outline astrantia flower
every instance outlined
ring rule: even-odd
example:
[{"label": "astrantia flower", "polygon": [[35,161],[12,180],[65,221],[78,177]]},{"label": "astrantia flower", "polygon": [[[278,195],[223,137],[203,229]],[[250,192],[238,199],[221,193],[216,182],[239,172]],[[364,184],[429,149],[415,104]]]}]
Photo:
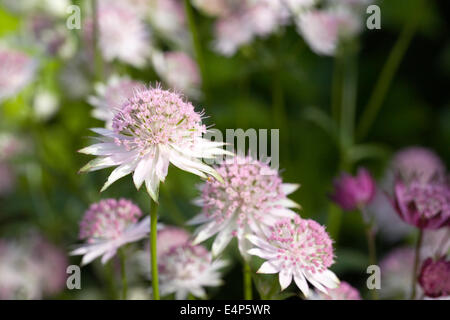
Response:
[{"label": "astrantia flower", "polygon": [[156,71],[167,85],[188,95],[195,97],[199,95],[199,87],[201,83],[201,78],[198,66],[194,60],[185,53],[180,51],[175,51],[166,53],[158,52],[154,52],[152,60]]},{"label": "astrantia flower", "polygon": [[[221,275],[219,270],[225,266],[226,262],[222,260],[213,260],[211,254],[203,246],[186,243],[181,245],[175,245],[161,255],[158,251],[158,268],[160,280],[160,285],[161,295],[166,295],[175,293],[175,299],[186,299],[189,293],[200,298],[205,298],[205,292],[204,287],[212,287],[222,285]],[[157,243],[161,243],[160,238]]]},{"label": "astrantia flower", "polygon": [[358,290],[350,285],[348,282],[342,281],[337,288],[333,289],[328,289],[328,294],[318,291],[314,290],[314,292],[308,300],[360,300],[362,299]]},{"label": "astrantia flower", "polygon": [[338,8],[332,8],[324,10],[314,10],[306,12],[298,16],[296,20],[299,33],[302,35],[313,51],[318,54],[331,56],[335,54],[341,40],[345,38],[350,38],[357,34],[361,28],[361,24],[360,17],[350,10],[340,7]]},{"label": "astrantia flower", "polygon": [[86,244],[82,245],[70,253],[73,255],[83,255],[82,265],[86,265],[98,257],[102,256],[102,263],[104,264],[115,255],[118,249],[125,244],[137,241],[146,237],[150,231],[150,220],[148,216],[139,222],[137,221],[142,215],[141,210],[129,200],[122,199],[118,200],[112,199],[107,199],[91,205],[85,214],[80,224],[80,240],[86,240]]},{"label": "astrantia flower", "polygon": [[[99,45],[102,56],[106,61],[110,62],[116,59],[134,66],[139,67],[143,66],[150,53],[150,41],[149,34],[144,23],[139,15],[132,9],[122,3],[102,0],[98,4],[98,11],[97,11],[99,30]],[[88,18],[83,29],[85,30],[85,36],[88,44],[92,44],[93,28],[93,23],[92,18]]]},{"label": "astrantia flower", "polygon": [[35,73],[36,67],[36,62],[26,54],[19,51],[0,48],[0,102],[15,95],[27,85],[32,79]]},{"label": "astrantia flower", "polygon": [[[193,245],[190,241],[190,235],[185,230],[173,227],[165,227],[158,231],[157,242],[158,267],[161,295],[163,296],[175,293],[175,299],[186,299],[189,293],[200,298],[205,298],[205,291],[204,287],[210,287],[218,286],[222,284],[220,269],[228,264],[222,260],[213,260],[211,255],[206,248],[200,245]],[[150,250],[147,248],[138,257],[145,274],[148,275],[150,259],[149,254]]]},{"label": "astrantia flower", "polygon": [[400,177],[404,182],[408,183],[414,180],[419,182],[426,183],[433,180],[438,181],[445,181],[445,166],[439,156],[432,151],[428,149],[420,147],[409,147],[404,149],[403,149],[396,153],[393,158],[390,165],[390,170],[394,176]]},{"label": "astrantia flower", "polygon": [[186,20],[184,9],[181,1],[175,0],[150,0],[150,4],[149,17],[151,22],[155,29],[163,33],[167,36],[172,37],[183,30],[185,28]]},{"label": "astrantia flower", "polygon": [[127,77],[120,77],[115,75],[110,78],[106,84],[100,83],[95,86],[96,96],[92,96],[88,97],[88,102],[95,107],[92,113],[93,117],[106,122],[105,128],[112,129],[112,123],[114,116],[121,108],[134,94],[138,89],[140,90],[144,89],[144,85],[138,81],[132,80]]},{"label": "astrantia flower", "polygon": [[242,255],[246,256],[249,243],[245,237],[247,233],[259,232],[260,227],[272,225],[277,220],[282,217],[294,218],[297,214],[290,209],[300,206],[286,197],[300,186],[292,184],[283,184],[278,172],[270,168],[267,164],[248,158],[238,157],[226,160],[216,171],[224,178],[224,183],[212,180],[208,180],[201,188],[202,196],[195,202],[202,207],[202,212],[188,223],[195,224],[202,224],[196,231],[195,243],[199,243],[218,233],[212,247],[213,256],[219,255],[233,237],[237,236],[239,248]]},{"label": "astrantia flower", "polygon": [[419,277],[419,282],[424,291],[425,295],[433,298],[450,295],[450,261],[445,261],[445,256],[435,261],[431,258],[429,258],[423,263]]},{"label": "astrantia flower", "polygon": [[408,223],[421,229],[436,229],[450,225],[450,189],[448,185],[444,183],[432,182],[425,184],[415,181],[406,186],[402,181],[398,180],[395,185],[395,195],[393,201],[396,211],[403,220]]},{"label": "astrantia flower", "polygon": [[100,142],[84,149],[79,152],[99,156],[87,164],[81,171],[92,171],[114,166],[119,166],[111,173],[102,191],[119,179],[133,172],[133,181],[138,190],[145,181],[148,193],[157,202],[160,182],[165,180],[170,162],[181,169],[206,178],[206,174],[221,179],[215,170],[209,166],[201,162],[202,158],[211,158],[228,153],[220,147],[224,144],[203,139],[202,134],[206,132],[206,127],[201,123],[202,115],[196,112],[192,104],[186,101],[178,94],[157,87],[144,90],[137,91],[114,117],[113,122],[113,130],[103,129],[93,129],[93,131],[101,135]]},{"label": "astrantia flower", "polygon": [[231,56],[237,51],[239,47],[252,41],[255,36],[266,36],[275,31],[280,25],[284,25],[287,22],[288,12],[283,4],[279,1],[262,0],[252,1],[240,1],[230,5],[227,14],[221,15],[215,26],[215,35],[214,48],[220,53],[226,56]]},{"label": "astrantia flower", "polygon": [[364,206],[371,202],[375,194],[376,189],[375,182],[368,171],[364,169],[359,169],[357,175],[354,177],[346,173],[342,174],[339,178],[334,181],[334,193],[331,197],[334,202],[335,202],[345,210],[353,210],[361,206]]},{"label": "astrantia flower", "polygon": [[221,16],[226,15],[230,11],[233,4],[228,0],[193,0],[192,3],[196,8],[207,15],[212,16]]},{"label": "astrantia flower", "polygon": [[414,249],[409,247],[401,247],[393,250],[384,257],[380,263],[381,275],[381,287],[380,294],[382,298],[405,298],[411,296],[411,277],[413,270],[415,256]]},{"label": "astrantia flower", "polygon": [[40,236],[33,235],[13,241],[0,240],[0,300],[7,299],[38,299],[58,293],[64,288],[67,276],[66,271],[68,263],[67,258],[61,250],[50,243]]},{"label": "astrantia flower", "polygon": [[247,237],[256,247],[248,251],[249,254],[258,256],[268,261],[263,263],[257,272],[270,274],[279,273],[279,280],[282,291],[287,288],[293,279],[298,287],[307,298],[309,294],[309,288],[307,281],[324,293],[328,294],[327,288],[332,289],[336,288],[339,284],[339,280],[333,272],[328,269],[334,262],[332,242],[324,227],[312,220],[306,219],[301,219],[298,215],[293,219],[282,219],[272,225],[269,229],[265,236],[249,235]]}]

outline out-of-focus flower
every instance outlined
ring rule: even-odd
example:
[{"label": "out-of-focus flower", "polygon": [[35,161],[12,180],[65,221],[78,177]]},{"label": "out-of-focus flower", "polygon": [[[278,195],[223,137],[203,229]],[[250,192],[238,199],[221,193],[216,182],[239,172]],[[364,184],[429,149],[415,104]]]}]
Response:
[{"label": "out-of-focus flower", "polygon": [[40,90],[34,95],[33,105],[34,113],[37,118],[42,121],[46,121],[55,115],[59,109],[60,106],[58,97],[53,93],[47,90]]},{"label": "out-of-focus flower", "polygon": [[67,9],[71,4],[70,0],[23,0],[19,1],[13,0],[3,0],[2,4],[9,10],[16,13],[25,14],[34,12],[38,11],[42,11],[55,16],[60,17],[64,17],[67,13]]},{"label": "out-of-focus flower", "polygon": [[170,91],[164,90],[158,87],[150,89],[138,91],[122,108],[115,116],[113,120],[113,130],[103,129],[93,129],[93,131],[101,135],[100,142],[83,149],[79,152],[99,156],[90,162],[80,171],[92,171],[114,166],[118,166],[110,175],[102,190],[106,188],[119,179],[133,172],[133,181],[138,190],[145,181],[147,192],[157,202],[160,182],[165,180],[170,163],[185,171],[193,173],[206,179],[206,174],[213,176],[217,179],[222,179],[213,168],[201,162],[202,158],[210,159],[228,153],[222,148],[223,142],[213,142],[203,138],[202,134],[206,132],[206,128],[202,123],[202,114],[197,113],[191,103],[184,100],[182,96]]},{"label": "out-of-focus flower", "polygon": [[199,243],[217,234],[212,246],[212,252],[214,256],[222,252],[234,236],[238,238],[239,251],[246,258],[250,243],[245,237],[248,233],[258,232],[262,226],[269,226],[282,217],[293,218],[298,215],[289,208],[300,207],[295,202],[287,198],[287,195],[295,191],[299,186],[294,184],[283,184],[282,180],[277,171],[270,168],[267,164],[248,158],[239,157],[226,160],[216,171],[224,178],[224,184],[218,181],[208,180],[201,188],[202,195],[195,203],[202,207],[201,213],[187,223],[194,224],[203,224],[195,231],[196,237],[194,243]]},{"label": "out-of-focus flower", "polygon": [[345,210],[350,211],[362,206],[365,206],[371,202],[375,195],[376,189],[375,182],[369,172],[365,169],[361,168],[354,177],[346,173],[344,173],[334,181],[334,194],[331,195],[331,199]]},{"label": "out-of-focus flower", "polygon": [[[151,46],[149,33],[142,19],[138,14],[123,3],[101,0],[98,4],[98,11],[97,11],[99,30],[99,48],[104,59],[109,62],[117,59],[123,62],[137,67],[141,67],[146,63],[146,59],[150,56],[150,50]],[[91,17],[86,19],[84,27],[85,40],[92,54],[93,21]]]},{"label": "out-of-focus flower", "polygon": [[54,56],[57,55],[63,58],[70,58],[75,52],[75,45],[74,40],[66,26],[62,23],[58,24],[58,21],[53,17],[47,14],[35,14],[30,17],[29,22],[28,30],[34,40],[46,53]]},{"label": "out-of-focus flower", "polygon": [[407,184],[413,181],[417,181],[423,183],[427,183],[431,181],[439,181],[443,182],[445,180],[446,168],[439,156],[430,150],[422,147],[409,147],[404,149],[403,149],[396,153],[391,161],[389,172],[392,175],[390,180],[393,185],[395,177],[399,177]]},{"label": "out-of-focus flower", "polygon": [[155,29],[159,32],[175,41],[181,34],[185,34],[186,23],[186,19],[184,10],[182,2],[177,0],[150,0],[149,7],[150,5],[149,16],[150,22]]},{"label": "out-of-focus flower", "polygon": [[31,82],[34,76],[36,68],[36,62],[26,54],[19,51],[8,49],[0,48],[0,102],[15,95],[27,85]]},{"label": "out-of-focus flower", "polygon": [[414,249],[409,247],[401,247],[395,249],[386,255],[380,262],[381,276],[381,286],[380,295],[384,298],[405,298],[410,296],[411,292],[411,278],[413,270],[415,256]]},{"label": "out-of-focus flower", "polygon": [[[161,295],[163,296],[175,293],[175,299],[186,299],[189,293],[199,298],[205,298],[206,293],[204,287],[212,287],[222,285],[221,275],[219,270],[226,266],[227,262],[219,259],[213,260],[209,251],[204,247],[200,245],[194,245],[189,241],[190,235],[185,230],[174,227],[165,227],[158,231],[157,243],[158,267],[159,274]],[[143,270],[148,274],[150,260],[148,248],[138,256]]]},{"label": "out-of-focus flower", "polygon": [[190,96],[196,97],[200,94],[199,87],[201,84],[201,78],[198,66],[194,60],[184,52],[178,51],[168,52],[164,53],[160,52],[154,52],[153,57],[153,64],[157,73],[168,86],[180,91]]},{"label": "out-of-focus flower", "polygon": [[216,23],[215,28],[215,35],[214,48],[220,53],[226,56],[230,56],[234,54],[239,47],[252,41],[255,36],[266,36],[275,31],[280,25],[284,25],[287,21],[288,16],[288,12],[283,4],[279,1],[260,0],[256,1],[250,1],[242,1],[231,6],[227,14],[221,16]]},{"label": "out-of-focus flower", "polygon": [[13,190],[16,182],[16,178],[9,165],[5,164],[7,163],[0,162],[0,197],[10,194]]},{"label": "out-of-focus flower", "polygon": [[328,294],[327,288],[332,289],[337,288],[339,284],[339,280],[333,272],[328,269],[334,262],[334,258],[332,242],[324,227],[312,220],[303,219],[297,216],[293,219],[282,219],[272,225],[269,229],[265,236],[249,235],[247,237],[256,247],[248,251],[249,254],[258,256],[268,261],[263,263],[257,272],[270,274],[279,273],[279,280],[282,291],[287,288],[293,279],[298,287],[307,298],[309,295],[309,287],[307,281],[322,292]]},{"label": "out-of-focus flower", "polygon": [[106,122],[105,123],[105,127],[112,130],[112,124],[114,116],[137,90],[141,90],[145,87],[141,82],[130,79],[127,77],[121,77],[114,75],[109,78],[106,84],[102,83],[98,83],[95,87],[96,95],[88,97],[88,102],[96,108],[92,112],[93,117]]},{"label": "out-of-focus flower", "polygon": [[433,298],[450,295],[450,261],[446,261],[444,257],[443,257],[435,261],[431,258],[426,259],[423,264],[420,273],[419,278],[419,282],[423,290],[425,295]]},{"label": "out-of-focus flower", "polygon": [[160,256],[165,254],[169,252],[172,247],[177,247],[189,243],[190,237],[189,233],[183,229],[178,228],[174,227],[165,227],[158,231],[157,251],[157,255]]},{"label": "out-of-focus flower", "polygon": [[436,229],[450,225],[450,188],[446,183],[432,182],[425,184],[415,181],[406,186],[402,181],[398,180],[395,185],[395,193],[393,201],[394,206],[397,212],[402,219],[409,224],[421,229]]},{"label": "out-of-focus flower", "polygon": [[71,255],[83,255],[82,261],[82,265],[86,265],[98,257],[102,256],[101,262],[104,264],[115,255],[118,249],[125,244],[141,240],[147,236],[150,231],[150,220],[148,216],[139,222],[137,221],[142,215],[141,210],[129,200],[122,199],[118,200],[112,199],[106,199],[96,203],[92,204],[85,214],[80,224],[80,239],[86,240],[86,244],[80,246],[71,252]]},{"label": "out-of-focus flower", "polygon": [[362,300],[359,291],[348,283],[342,280],[337,288],[332,289],[328,289],[328,294],[318,291],[314,290],[309,299],[310,300]]},{"label": "out-of-focus flower", "polygon": [[66,268],[68,264],[67,258],[60,249],[49,243],[40,236],[32,236],[26,239],[22,239],[15,241],[0,241],[0,299],[38,299],[58,293],[64,288],[66,277]]},{"label": "out-of-focus flower", "polygon": [[403,221],[398,215],[393,207],[389,198],[381,188],[378,188],[372,201],[368,205],[366,209],[367,214],[374,219],[369,219],[374,222],[374,226],[377,232],[381,235],[382,239],[392,243],[404,238],[407,235],[414,231],[415,228]]},{"label": "out-of-focus flower", "polygon": [[450,227],[444,227],[437,230],[424,230],[423,235],[422,244],[420,252],[422,260],[429,257],[444,257],[449,254],[450,246]]},{"label": "out-of-focus flower", "polygon": [[27,147],[25,141],[13,134],[8,132],[0,132],[0,161],[6,161],[10,160],[15,157],[24,152]]},{"label": "out-of-focus flower", "polygon": [[233,6],[233,4],[237,2],[238,1],[228,0],[193,0],[192,3],[196,8],[207,15],[216,17],[219,16],[223,16],[229,13]]},{"label": "out-of-focus flower", "polygon": [[331,56],[336,54],[341,40],[354,37],[361,30],[361,20],[359,15],[345,7],[339,7],[337,8],[330,8],[322,10],[312,10],[301,14],[296,17],[296,22],[299,32],[304,38],[314,52],[318,54]]}]

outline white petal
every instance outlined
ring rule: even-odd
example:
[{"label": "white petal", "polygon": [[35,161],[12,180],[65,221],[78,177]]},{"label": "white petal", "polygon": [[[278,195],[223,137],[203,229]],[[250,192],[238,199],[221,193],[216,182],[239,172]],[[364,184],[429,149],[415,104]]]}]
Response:
[{"label": "white petal", "polygon": [[222,230],[219,233],[215,239],[212,246],[212,253],[214,257],[218,256],[225,248],[231,240],[233,238],[232,233],[235,228],[236,228],[236,224],[231,221],[230,221],[226,227]]},{"label": "white petal", "polygon": [[196,236],[193,242],[194,245],[201,243],[215,234],[219,231],[222,225],[216,222],[217,221],[213,221],[209,223],[198,228],[195,232]]},{"label": "white petal", "polygon": [[104,156],[113,154],[116,152],[121,152],[123,149],[115,144],[113,143],[97,143],[92,145],[91,145],[78,151],[80,153],[93,155],[100,156]]},{"label": "white petal", "polygon": [[269,243],[255,235],[250,234],[246,236],[247,239],[255,245],[263,249],[264,250],[271,252],[276,252],[277,250],[278,249],[271,245]]},{"label": "white petal", "polygon": [[282,186],[282,191],[286,194],[284,195],[288,195],[292,193],[297,190],[300,186],[299,184],[283,183]]},{"label": "white petal", "polygon": [[151,157],[147,156],[140,160],[137,165],[133,175],[133,181],[135,185],[136,189],[140,190],[139,189],[144,181],[149,172],[152,170],[153,160]]},{"label": "white petal", "polygon": [[257,273],[270,274],[278,273],[280,271],[278,267],[273,263],[270,261],[265,261],[258,270]]},{"label": "white petal", "polygon": [[105,190],[112,184],[116,181],[132,172],[135,166],[132,164],[123,164],[112,171],[106,182],[103,186],[101,190],[102,193]]},{"label": "white petal", "polygon": [[202,213],[200,213],[191,219],[186,222],[187,225],[191,225],[202,224],[207,222],[210,220],[211,220],[206,214]]},{"label": "white petal", "polygon": [[294,273],[294,280],[297,286],[302,292],[306,298],[309,296],[309,287],[306,280],[304,276],[301,272],[298,272]]},{"label": "white petal", "polygon": [[292,281],[292,270],[290,269],[285,269],[287,270],[282,270],[279,274],[279,279],[281,290],[283,290],[287,288],[290,284]]},{"label": "white petal", "polygon": [[257,256],[263,259],[269,260],[267,259],[272,259],[277,255],[273,253],[270,253],[259,248],[254,248],[247,251],[248,254]]},{"label": "white petal", "polygon": [[333,272],[329,270],[325,270],[324,272],[314,274],[314,278],[326,287],[329,288],[337,288],[340,282],[339,280]]},{"label": "white petal", "polygon": [[145,183],[147,191],[152,199],[156,202],[158,203],[159,191],[159,184],[160,182],[155,173],[151,172],[149,172],[149,173],[145,180]]}]

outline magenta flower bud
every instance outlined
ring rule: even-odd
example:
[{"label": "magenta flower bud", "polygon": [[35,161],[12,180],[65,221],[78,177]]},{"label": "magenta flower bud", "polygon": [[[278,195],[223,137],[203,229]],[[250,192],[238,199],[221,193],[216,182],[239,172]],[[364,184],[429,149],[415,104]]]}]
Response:
[{"label": "magenta flower bud", "polygon": [[341,174],[341,176],[334,181],[334,194],[331,195],[331,199],[346,211],[350,211],[362,206],[364,206],[371,202],[374,197],[376,189],[374,180],[370,174],[365,168],[361,168],[354,177],[346,173]]},{"label": "magenta flower bud", "polygon": [[394,207],[401,218],[409,224],[421,229],[438,229],[442,227],[450,225],[450,187],[446,184],[437,182],[423,183],[415,181],[406,186],[401,180],[397,180],[395,187],[395,192],[393,201]]},{"label": "magenta flower bud", "polygon": [[423,264],[421,270],[419,277],[419,283],[423,289],[426,296],[435,298],[443,296],[450,296],[450,261],[446,261],[444,257],[443,257],[435,261],[431,258],[426,259]]}]

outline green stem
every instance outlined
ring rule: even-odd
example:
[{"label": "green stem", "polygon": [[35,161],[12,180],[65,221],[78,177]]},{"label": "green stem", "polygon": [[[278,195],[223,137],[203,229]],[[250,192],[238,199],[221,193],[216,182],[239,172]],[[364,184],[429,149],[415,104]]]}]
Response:
[{"label": "green stem", "polygon": [[380,110],[392,81],[405,54],[412,40],[418,26],[419,18],[421,11],[422,0],[419,4],[414,16],[408,20],[394,46],[391,51],[378,79],[368,102],[361,117],[357,131],[358,140],[363,140],[367,135]]},{"label": "green stem", "polygon": [[152,198],[151,201],[150,215],[151,223],[150,241],[151,257],[151,268],[152,280],[153,296],[154,300],[160,300],[159,289],[158,267],[157,258],[157,213],[158,205]]},{"label": "green stem", "polygon": [[419,234],[415,249],[415,255],[412,276],[411,291],[411,295],[410,299],[412,300],[415,298],[416,294],[416,288],[417,276],[418,268],[420,260],[420,251],[422,243],[423,238],[423,234],[422,230],[419,230]]},{"label": "green stem", "polygon": [[[366,223],[365,228],[366,236],[368,245],[369,259],[369,264],[372,265],[376,265],[377,261],[376,256],[376,251],[375,234],[372,226],[370,223]],[[378,300],[378,294],[377,289],[372,289],[371,291],[373,301],[374,300]]]},{"label": "green stem", "polygon": [[337,127],[339,124],[339,117],[341,98],[342,76],[342,60],[339,55],[336,55],[334,59],[333,75],[332,79],[331,98],[331,111],[332,117]]},{"label": "green stem", "polygon": [[253,299],[252,286],[252,277],[251,270],[250,266],[248,262],[244,262],[243,272],[244,284],[244,288],[243,286],[244,292],[244,299],[247,300],[251,300]]},{"label": "green stem", "polygon": [[199,67],[202,79],[202,85],[204,94],[206,95],[207,91],[206,89],[207,85],[206,69],[204,61],[203,52],[201,43],[197,27],[195,22],[194,13],[189,1],[190,0],[184,0],[184,6],[189,28],[191,34],[195,55],[196,60]]},{"label": "green stem", "polygon": [[123,300],[127,300],[127,285],[126,266],[126,261],[125,254],[123,249],[122,247],[119,251],[121,268],[122,286],[122,298]]},{"label": "green stem", "polygon": [[357,92],[357,56],[354,51],[351,49],[346,52],[343,58],[344,69],[343,74],[342,99],[341,112],[340,131],[341,135],[340,139],[342,147],[344,148],[346,153],[348,149],[354,144],[354,140],[355,115]]},{"label": "green stem", "polygon": [[99,45],[99,38],[100,36],[98,18],[98,4],[97,0],[91,0],[92,7],[93,25],[93,32],[92,36],[94,55],[94,59],[95,77],[97,81],[103,81],[103,61],[102,56]]}]

